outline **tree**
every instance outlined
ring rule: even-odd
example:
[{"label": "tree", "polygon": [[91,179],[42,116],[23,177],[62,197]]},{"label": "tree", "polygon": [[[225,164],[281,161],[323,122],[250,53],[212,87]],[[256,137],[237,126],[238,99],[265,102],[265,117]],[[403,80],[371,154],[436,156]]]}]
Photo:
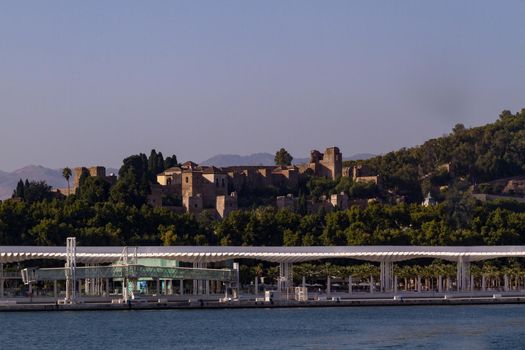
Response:
[{"label": "tree", "polygon": [[512,115],[511,111],[507,110],[503,110],[499,115],[499,118],[502,119],[510,117],[512,117]]},{"label": "tree", "polygon": [[372,198],[380,196],[380,192],[379,188],[375,183],[371,182],[356,182],[350,187],[349,192],[349,196],[353,198]]},{"label": "tree", "polygon": [[157,153],[155,149],[152,149],[149,157],[147,161],[147,167],[148,177],[151,182],[156,183],[156,180],[157,174],[161,173],[165,168],[164,163],[165,161],[161,152]]},{"label": "tree", "polygon": [[165,170],[178,165],[178,163],[176,155],[172,155],[165,158],[164,163],[164,168]]},{"label": "tree", "polygon": [[119,176],[117,183],[110,189],[110,197],[114,203],[124,203],[128,205],[132,205],[138,208],[145,204],[149,190],[148,184],[137,175],[132,168],[130,168]]},{"label": "tree", "polygon": [[465,124],[458,123],[454,126],[453,131],[453,133],[458,134],[464,132],[466,129],[464,125]]},{"label": "tree", "polygon": [[62,175],[66,180],[68,185],[68,197],[70,194],[70,180],[69,182],[71,175],[72,177],[72,172],[70,168],[69,167],[65,167],[63,170]]},{"label": "tree", "polygon": [[78,198],[82,200],[86,200],[88,203],[93,204],[99,202],[103,202],[107,201],[109,197],[110,185],[106,180],[100,177],[87,177],[79,187],[79,194]]},{"label": "tree", "polygon": [[121,202],[125,203],[129,205],[133,205],[138,208],[145,204],[147,196],[150,192],[148,165],[148,160],[145,154],[140,154],[128,157],[123,160],[123,164],[119,171],[119,178],[116,184],[112,187],[110,192],[112,201],[116,203]]},{"label": "tree", "polygon": [[337,185],[337,182],[331,179],[323,177],[311,177],[307,183],[306,187],[312,196],[316,197],[320,197],[322,195],[328,195],[333,193]]},{"label": "tree", "polygon": [[49,200],[52,198],[51,187],[44,181],[29,181],[27,178],[25,182],[19,181],[15,190],[13,194],[14,197],[17,197],[30,204],[36,202],[44,201],[45,200]]},{"label": "tree", "polygon": [[275,164],[281,166],[287,166],[291,165],[293,158],[284,148],[281,148],[278,152],[277,150],[274,160],[275,160]]},{"label": "tree", "polygon": [[12,197],[14,198],[18,198],[23,199],[24,197],[24,183],[22,179],[20,179],[15,190],[14,191]]}]

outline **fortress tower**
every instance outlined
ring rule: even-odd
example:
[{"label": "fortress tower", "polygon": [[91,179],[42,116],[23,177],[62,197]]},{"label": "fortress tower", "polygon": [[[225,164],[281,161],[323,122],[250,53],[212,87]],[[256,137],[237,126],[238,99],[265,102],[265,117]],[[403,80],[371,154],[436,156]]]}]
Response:
[{"label": "fortress tower", "polygon": [[323,167],[324,176],[326,176],[332,179],[336,179],[342,176],[342,155],[338,147],[332,147],[326,149],[320,162]]}]

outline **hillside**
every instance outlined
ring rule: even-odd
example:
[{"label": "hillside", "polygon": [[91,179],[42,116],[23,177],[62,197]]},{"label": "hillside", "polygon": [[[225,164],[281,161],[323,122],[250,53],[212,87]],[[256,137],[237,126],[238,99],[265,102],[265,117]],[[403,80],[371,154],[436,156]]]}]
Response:
[{"label": "hillside", "polygon": [[[525,108],[521,112],[514,114],[508,111],[503,111],[496,122],[482,126],[467,129],[461,124],[457,124],[449,135],[429,140],[417,147],[405,148],[366,160],[358,163],[365,165],[371,172],[378,174],[382,177],[384,187],[394,192],[407,196],[409,200],[418,201],[429,191],[435,191],[442,186],[456,185],[460,182],[466,182],[472,184],[491,181],[502,178],[525,175]],[[355,162],[347,162],[348,166]]]}]

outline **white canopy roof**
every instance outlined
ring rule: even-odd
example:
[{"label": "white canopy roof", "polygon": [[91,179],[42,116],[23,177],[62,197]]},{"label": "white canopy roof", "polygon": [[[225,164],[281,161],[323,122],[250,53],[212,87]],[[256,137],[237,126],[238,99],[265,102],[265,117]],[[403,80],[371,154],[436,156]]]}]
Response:
[{"label": "white canopy roof", "polygon": [[[274,262],[286,262],[295,263],[322,259],[345,258],[369,261],[400,261],[421,258],[438,258],[455,262],[461,258],[471,261],[476,261],[504,257],[525,257],[525,246],[326,246],[290,247],[276,246],[258,247],[230,246],[138,246],[137,251],[137,258],[158,258],[176,260],[186,262],[215,262],[236,259],[250,259]],[[40,259],[47,259],[66,260],[66,247],[62,246],[51,247],[47,246],[0,246],[0,263],[6,263]],[[121,258],[125,247],[89,246],[77,246],[76,261],[82,263],[109,263],[114,262]],[[135,247],[129,247],[128,251],[130,256],[134,254]]]}]

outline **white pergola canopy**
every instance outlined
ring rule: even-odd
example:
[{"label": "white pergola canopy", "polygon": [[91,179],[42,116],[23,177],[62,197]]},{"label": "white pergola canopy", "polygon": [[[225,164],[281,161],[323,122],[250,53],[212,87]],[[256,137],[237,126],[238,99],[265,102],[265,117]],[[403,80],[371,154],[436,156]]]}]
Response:
[{"label": "white pergola canopy", "polygon": [[[464,260],[469,261],[478,261],[497,258],[512,257],[525,257],[525,246],[340,246],[276,247],[272,246],[260,247],[226,246],[137,246],[137,258],[152,258],[176,260],[184,262],[217,262],[229,260],[248,259],[282,263],[295,263],[325,259],[344,258],[377,262],[394,262],[420,258],[437,258],[452,261]],[[41,259],[66,260],[66,246],[0,246],[0,263],[8,263]],[[98,264],[114,262],[122,257],[122,253],[125,247],[113,246],[77,246],[76,262]],[[129,247],[129,255],[134,254],[135,247]]]}]

